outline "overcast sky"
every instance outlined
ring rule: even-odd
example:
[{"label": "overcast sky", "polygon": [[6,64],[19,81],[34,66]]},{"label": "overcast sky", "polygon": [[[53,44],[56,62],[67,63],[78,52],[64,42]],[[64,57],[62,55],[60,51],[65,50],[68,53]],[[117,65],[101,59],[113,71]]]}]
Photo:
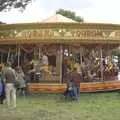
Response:
[{"label": "overcast sky", "polygon": [[62,8],[68,10],[74,11],[78,16],[82,16],[86,22],[92,22],[113,23],[120,24],[120,0],[33,0],[33,2],[27,6],[26,10],[22,13],[17,10],[12,9],[10,12],[1,12],[0,15],[0,21],[2,21],[8,23],[19,23],[34,22],[38,22],[50,16],[52,16],[54,15],[56,10],[60,8]]}]

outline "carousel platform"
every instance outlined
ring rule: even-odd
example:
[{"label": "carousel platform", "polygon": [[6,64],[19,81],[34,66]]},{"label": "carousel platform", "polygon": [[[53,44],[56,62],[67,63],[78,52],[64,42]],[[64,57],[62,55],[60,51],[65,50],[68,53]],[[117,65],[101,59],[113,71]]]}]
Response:
[{"label": "carousel platform", "polygon": [[[105,91],[109,91],[120,90],[120,81],[116,80],[113,81],[99,82],[81,83],[80,86],[81,93],[82,92],[96,92]],[[54,83],[29,83],[28,86],[28,91],[31,93],[42,93],[40,92],[49,93],[62,93],[64,90],[65,92],[66,84]]]}]

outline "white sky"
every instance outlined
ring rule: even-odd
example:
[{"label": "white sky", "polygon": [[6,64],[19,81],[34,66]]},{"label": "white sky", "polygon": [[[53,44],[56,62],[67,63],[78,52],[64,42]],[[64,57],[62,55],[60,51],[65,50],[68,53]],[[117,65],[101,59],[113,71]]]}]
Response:
[{"label": "white sky", "polygon": [[120,24],[120,13],[119,15],[120,9],[120,0],[34,0],[33,3],[29,4],[24,12],[22,13],[17,10],[12,9],[11,11],[7,12],[1,12],[0,15],[0,21],[8,23],[23,23],[34,22],[38,22],[50,16],[54,15],[56,10],[60,8],[62,8],[68,10],[74,11],[78,16],[82,16],[86,22],[98,22],[109,23],[113,23]]}]

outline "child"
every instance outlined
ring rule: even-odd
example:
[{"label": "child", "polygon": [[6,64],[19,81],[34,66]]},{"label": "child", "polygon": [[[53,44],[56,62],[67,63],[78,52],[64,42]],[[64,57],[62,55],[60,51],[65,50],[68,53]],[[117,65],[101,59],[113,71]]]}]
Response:
[{"label": "child", "polygon": [[75,95],[74,96],[74,91],[73,86],[74,88],[74,82],[73,84],[72,80],[68,82],[66,91],[65,91],[63,95],[66,97],[64,98],[70,98],[74,99]]},{"label": "child", "polygon": [[0,104],[3,104],[3,102],[5,98],[5,87],[3,82],[0,78]]}]

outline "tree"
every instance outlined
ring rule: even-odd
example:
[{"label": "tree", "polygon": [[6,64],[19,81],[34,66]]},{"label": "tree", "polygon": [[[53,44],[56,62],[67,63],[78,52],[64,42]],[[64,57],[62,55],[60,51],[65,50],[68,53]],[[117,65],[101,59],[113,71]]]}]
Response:
[{"label": "tree", "polygon": [[58,9],[56,12],[56,14],[60,14],[64,16],[69,18],[78,22],[83,22],[84,20],[82,17],[78,16],[76,16],[75,12],[69,11],[71,10]]},{"label": "tree", "polygon": [[32,2],[32,0],[0,0],[0,11],[12,9],[10,8],[18,8],[22,10],[26,8],[24,7],[26,7],[28,3]]},{"label": "tree", "polygon": [[0,24],[6,24],[4,23],[0,21]]}]

